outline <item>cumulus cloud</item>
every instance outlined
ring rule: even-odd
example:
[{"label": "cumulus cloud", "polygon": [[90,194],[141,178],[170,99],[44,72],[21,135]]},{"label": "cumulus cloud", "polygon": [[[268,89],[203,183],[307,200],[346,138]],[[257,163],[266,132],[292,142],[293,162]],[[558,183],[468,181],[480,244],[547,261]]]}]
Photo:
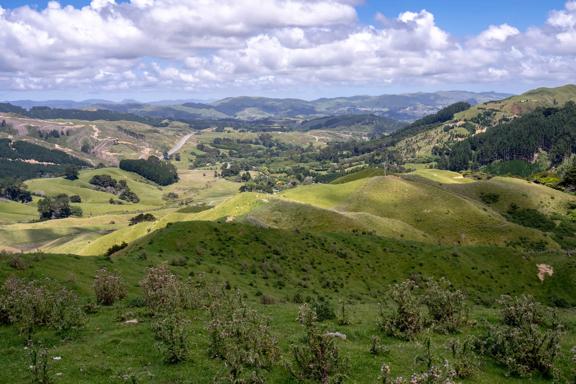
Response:
[{"label": "cumulus cloud", "polygon": [[321,85],[351,85],[358,86],[397,83],[485,83],[507,81],[571,81],[576,74],[573,64],[576,53],[576,1],[568,1],[563,9],[551,11],[545,25],[522,31],[509,24],[491,25],[476,36],[465,39],[450,35],[437,24],[433,14],[425,10],[404,12],[394,17],[376,14],[376,26],[363,25],[358,20],[355,7],[362,2],[355,0],[241,0],[131,0],[127,3],[113,0],[94,0],[87,6],[78,8],[53,1],[41,10],[25,7],[0,11],[0,87],[5,90],[86,89],[107,91],[156,87],[194,90],[236,87],[245,90],[269,87]]}]

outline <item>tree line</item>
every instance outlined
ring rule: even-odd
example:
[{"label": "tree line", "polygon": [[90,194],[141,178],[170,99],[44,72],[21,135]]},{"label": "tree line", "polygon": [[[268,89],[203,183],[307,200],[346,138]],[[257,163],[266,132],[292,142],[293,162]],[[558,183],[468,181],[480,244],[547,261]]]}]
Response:
[{"label": "tree line", "polygon": [[440,156],[439,166],[451,170],[461,170],[489,164],[495,161],[525,160],[529,162],[533,161],[535,154],[542,150],[547,152],[553,165],[561,163],[563,159],[576,151],[576,103],[569,102],[562,108],[541,108],[509,122],[502,123],[484,132],[457,143],[450,148],[436,149],[436,154]]}]

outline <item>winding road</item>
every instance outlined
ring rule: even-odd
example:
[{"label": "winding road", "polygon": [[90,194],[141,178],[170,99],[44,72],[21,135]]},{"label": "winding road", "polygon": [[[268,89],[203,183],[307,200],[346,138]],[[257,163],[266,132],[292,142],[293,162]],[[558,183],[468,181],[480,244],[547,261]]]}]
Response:
[{"label": "winding road", "polygon": [[178,152],[184,145],[193,135],[192,133],[183,137],[168,151],[168,155],[170,156]]}]

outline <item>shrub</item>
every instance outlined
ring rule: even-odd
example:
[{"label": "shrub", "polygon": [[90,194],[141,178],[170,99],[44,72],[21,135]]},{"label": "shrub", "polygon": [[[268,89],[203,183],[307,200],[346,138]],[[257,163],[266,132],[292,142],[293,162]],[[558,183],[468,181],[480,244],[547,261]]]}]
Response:
[{"label": "shrub", "polygon": [[132,217],[129,222],[130,227],[131,226],[139,223],[146,222],[151,222],[156,221],[156,217],[153,215],[149,213],[141,213],[136,216]]},{"label": "shrub", "polygon": [[208,326],[210,337],[210,352],[212,357],[222,359],[225,363],[227,370],[219,379],[225,382],[234,383],[263,383],[262,371],[271,368],[273,364],[278,358],[278,351],[276,339],[272,336],[268,319],[246,305],[240,293],[225,295],[219,299],[214,301],[210,308],[210,321]]},{"label": "shrub", "polygon": [[81,327],[85,321],[85,316],[79,303],[77,295],[63,287],[59,287],[48,281],[43,282],[33,281],[27,282],[17,278],[9,278],[5,282],[0,293],[1,312],[8,323],[17,324],[29,341],[37,327],[48,326],[62,333]]},{"label": "shrub", "polygon": [[115,244],[106,251],[106,255],[108,256],[112,256],[114,254],[127,247],[129,245],[125,242],[120,243],[122,244]]},{"label": "shrub", "polygon": [[314,300],[312,304],[312,308],[316,314],[316,320],[320,322],[328,320],[332,320],[336,318],[336,316],[333,305],[327,298],[320,296]]},{"label": "shrub", "polygon": [[384,363],[381,367],[378,382],[384,384],[449,384],[454,383],[455,373],[453,369],[446,360],[443,364],[437,365],[433,365],[424,372],[420,373],[415,373],[408,377],[401,377],[392,378],[390,366]]},{"label": "shrub", "polygon": [[391,298],[395,304],[395,312],[390,316],[386,316],[381,309],[380,322],[379,326],[381,330],[392,336],[404,339],[412,339],[425,328],[424,317],[419,297],[415,293],[417,286],[413,280],[406,280],[406,281],[393,285],[390,291]]},{"label": "shrub", "polygon": [[500,198],[500,195],[496,193],[486,192],[481,192],[480,195],[480,199],[486,204],[493,204],[498,202]]},{"label": "shrub", "polygon": [[19,256],[18,255],[14,255],[12,256],[11,256],[8,262],[8,265],[12,268],[18,270],[24,270],[28,268],[28,264]]},{"label": "shrub", "polygon": [[475,351],[477,340],[474,338],[467,338],[463,341],[455,340],[451,340],[448,345],[452,355],[453,367],[456,377],[462,379],[470,378],[476,374],[479,369],[479,358]]},{"label": "shrub", "polygon": [[514,203],[510,205],[507,213],[509,220],[515,223],[526,227],[535,228],[544,231],[551,231],[556,228],[555,222],[542,213],[535,209],[529,208],[521,209]]},{"label": "shrub", "polygon": [[520,326],[532,324],[541,324],[544,319],[544,307],[531,296],[525,295],[514,297],[503,295],[498,301],[498,303],[501,307],[501,314],[503,323],[510,326],[520,327]]},{"label": "shrub", "polygon": [[55,197],[46,197],[42,199],[38,202],[38,211],[40,216],[40,220],[47,220],[65,218],[70,216],[74,214],[74,213],[78,214],[78,212],[73,212],[70,206],[69,196],[62,194]]},{"label": "shrub", "polygon": [[180,313],[178,311],[165,315],[153,323],[153,331],[157,340],[159,341],[158,347],[163,353],[165,357],[165,362],[169,364],[175,364],[187,360],[189,355],[189,345],[187,328],[189,321],[183,318]]},{"label": "shrub", "polygon": [[424,298],[424,302],[428,309],[429,314],[434,325],[434,329],[443,333],[452,333],[457,331],[465,321],[465,298],[463,293],[459,290],[455,290],[451,284],[447,279],[443,278],[438,281],[431,280],[427,282]]},{"label": "shrub", "polygon": [[315,312],[307,303],[300,307],[298,319],[301,324],[305,329],[306,334],[302,344],[292,346],[293,363],[289,367],[291,373],[297,380],[304,381],[308,380],[313,382],[326,383],[342,383],[346,376],[347,366],[336,345],[334,337],[323,332],[317,325],[317,317]]},{"label": "shrub", "polygon": [[511,374],[523,377],[529,376],[534,372],[538,372],[547,377],[552,377],[554,363],[559,351],[561,327],[554,319],[551,327],[547,328],[542,326],[543,318],[540,305],[530,297],[525,296],[518,298],[505,297],[499,302],[502,306],[502,324],[490,326],[487,333],[482,340],[481,349],[483,353],[493,357],[496,361],[505,366]]},{"label": "shrub", "polygon": [[143,290],[143,295],[145,303],[155,313],[170,311],[177,309],[188,309],[200,306],[203,300],[211,300],[210,292],[206,291],[202,292],[199,286],[193,286],[192,281],[182,282],[164,265],[156,267],[149,268],[146,275],[140,283]]},{"label": "shrub", "polygon": [[120,276],[103,268],[97,271],[93,286],[96,297],[96,302],[101,305],[112,305],[117,301],[123,299],[126,295],[126,289]]},{"label": "shrub", "polygon": [[48,352],[46,348],[37,345],[29,341],[28,346],[28,351],[30,362],[29,368],[31,373],[31,380],[33,384],[48,384],[52,383],[52,381],[49,373],[49,369],[48,360],[49,362]]},{"label": "shrub", "polygon": [[369,352],[373,355],[376,356],[384,354],[389,353],[389,348],[382,344],[379,336],[373,335],[371,338],[371,344]]},{"label": "shrub", "polygon": [[81,203],[82,201],[81,196],[77,195],[71,195],[70,198],[69,197],[71,203]]},{"label": "shrub", "polygon": [[341,326],[345,326],[350,324],[350,320],[348,314],[347,308],[345,303],[343,301],[340,306],[337,320],[337,324]]}]

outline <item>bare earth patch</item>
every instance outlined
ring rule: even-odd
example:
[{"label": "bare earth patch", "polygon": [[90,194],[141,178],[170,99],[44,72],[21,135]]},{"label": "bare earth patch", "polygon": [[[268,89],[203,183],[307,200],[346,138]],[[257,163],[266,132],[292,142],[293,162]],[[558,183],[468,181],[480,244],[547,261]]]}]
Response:
[{"label": "bare earth patch", "polygon": [[542,283],[545,279],[546,275],[552,277],[554,273],[553,267],[549,265],[545,264],[539,264],[537,265],[538,271],[538,278]]}]

